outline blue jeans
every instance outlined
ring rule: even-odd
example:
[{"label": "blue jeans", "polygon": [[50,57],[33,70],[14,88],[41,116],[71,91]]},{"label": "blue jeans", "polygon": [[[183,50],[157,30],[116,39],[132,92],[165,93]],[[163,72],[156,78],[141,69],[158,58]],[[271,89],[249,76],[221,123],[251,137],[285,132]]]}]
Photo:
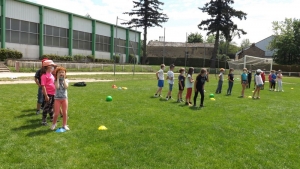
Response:
[{"label": "blue jeans", "polygon": [[216,90],[216,93],[221,93],[222,89],[223,81],[221,80],[218,81],[218,86]]},{"label": "blue jeans", "polygon": [[233,82],[229,81],[228,83],[228,87],[227,94],[231,94],[233,86]]}]

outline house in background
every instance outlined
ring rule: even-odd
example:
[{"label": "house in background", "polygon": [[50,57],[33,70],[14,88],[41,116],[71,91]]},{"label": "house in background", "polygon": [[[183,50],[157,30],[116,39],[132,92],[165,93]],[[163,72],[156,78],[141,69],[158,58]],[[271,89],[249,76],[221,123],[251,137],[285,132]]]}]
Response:
[{"label": "house in background", "polygon": [[150,41],[147,46],[147,57],[163,57],[164,54],[166,59],[167,58],[185,58],[185,53],[187,52],[188,59],[189,58],[203,58],[210,59],[211,57],[214,46],[214,44],[210,43],[194,43],[176,42],[172,42],[154,41]]},{"label": "house in background", "polygon": [[274,36],[272,35],[256,43],[254,43],[250,46],[236,53],[236,57],[235,59],[237,60],[242,58],[246,55],[258,57],[265,58],[272,58],[273,55],[275,51],[273,49],[272,51],[268,49],[269,43],[273,40]]}]

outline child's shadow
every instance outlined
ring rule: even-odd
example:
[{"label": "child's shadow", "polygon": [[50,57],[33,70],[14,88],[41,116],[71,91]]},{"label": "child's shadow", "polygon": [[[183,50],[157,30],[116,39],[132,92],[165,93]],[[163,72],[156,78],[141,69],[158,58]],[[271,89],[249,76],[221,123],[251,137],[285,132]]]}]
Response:
[{"label": "child's shadow", "polygon": [[41,122],[40,124],[41,120],[39,119],[31,119],[33,120],[28,120],[26,125],[24,125],[14,128],[11,129],[14,131],[28,130],[35,129],[41,127]]}]

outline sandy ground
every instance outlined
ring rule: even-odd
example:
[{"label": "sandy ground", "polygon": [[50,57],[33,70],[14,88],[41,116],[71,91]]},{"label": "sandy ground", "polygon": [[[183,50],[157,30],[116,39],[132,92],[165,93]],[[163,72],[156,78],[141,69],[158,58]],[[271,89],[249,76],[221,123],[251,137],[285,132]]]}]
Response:
[{"label": "sandy ground", "polygon": [[[33,79],[31,80],[18,80],[18,77],[29,77],[34,77],[35,73],[21,73],[7,72],[3,72],[5,73],[0,73],[0,79],[3,78],[9,78],[12,80],[6,81],[0,81],[0,85],[11,84],[26,84],[35,83]],[[66,74],[71,75],[93,75],[110,74],[115,74],[112,72],[69,72]],[[87,79],[76,79],[74,80],[69,80],[71,83],[76,82],[82,82],[80,81],[89,82],[109,82],[113,80],[105,80]],[[116,72],[116,74],[132,74],[132,72]],[[137,74],[148,74],[146,73],[134,73]]]}]

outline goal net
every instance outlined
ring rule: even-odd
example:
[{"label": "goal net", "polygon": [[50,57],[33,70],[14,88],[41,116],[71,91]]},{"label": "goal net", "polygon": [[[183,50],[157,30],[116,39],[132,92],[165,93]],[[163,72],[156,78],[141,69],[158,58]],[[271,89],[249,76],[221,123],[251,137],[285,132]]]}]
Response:
[{"label": "goal net", "polygon": [[244,57],[238,60],[232,61],[228,61],[229,68],[233,68],[235,70],[241,71],[244,69],[242,68],[247,68],[249,70],[255,70],[259,69],[264,70],[272,70],[273,59],[269,58],[264,58],[252,56],[246,55]]}]

